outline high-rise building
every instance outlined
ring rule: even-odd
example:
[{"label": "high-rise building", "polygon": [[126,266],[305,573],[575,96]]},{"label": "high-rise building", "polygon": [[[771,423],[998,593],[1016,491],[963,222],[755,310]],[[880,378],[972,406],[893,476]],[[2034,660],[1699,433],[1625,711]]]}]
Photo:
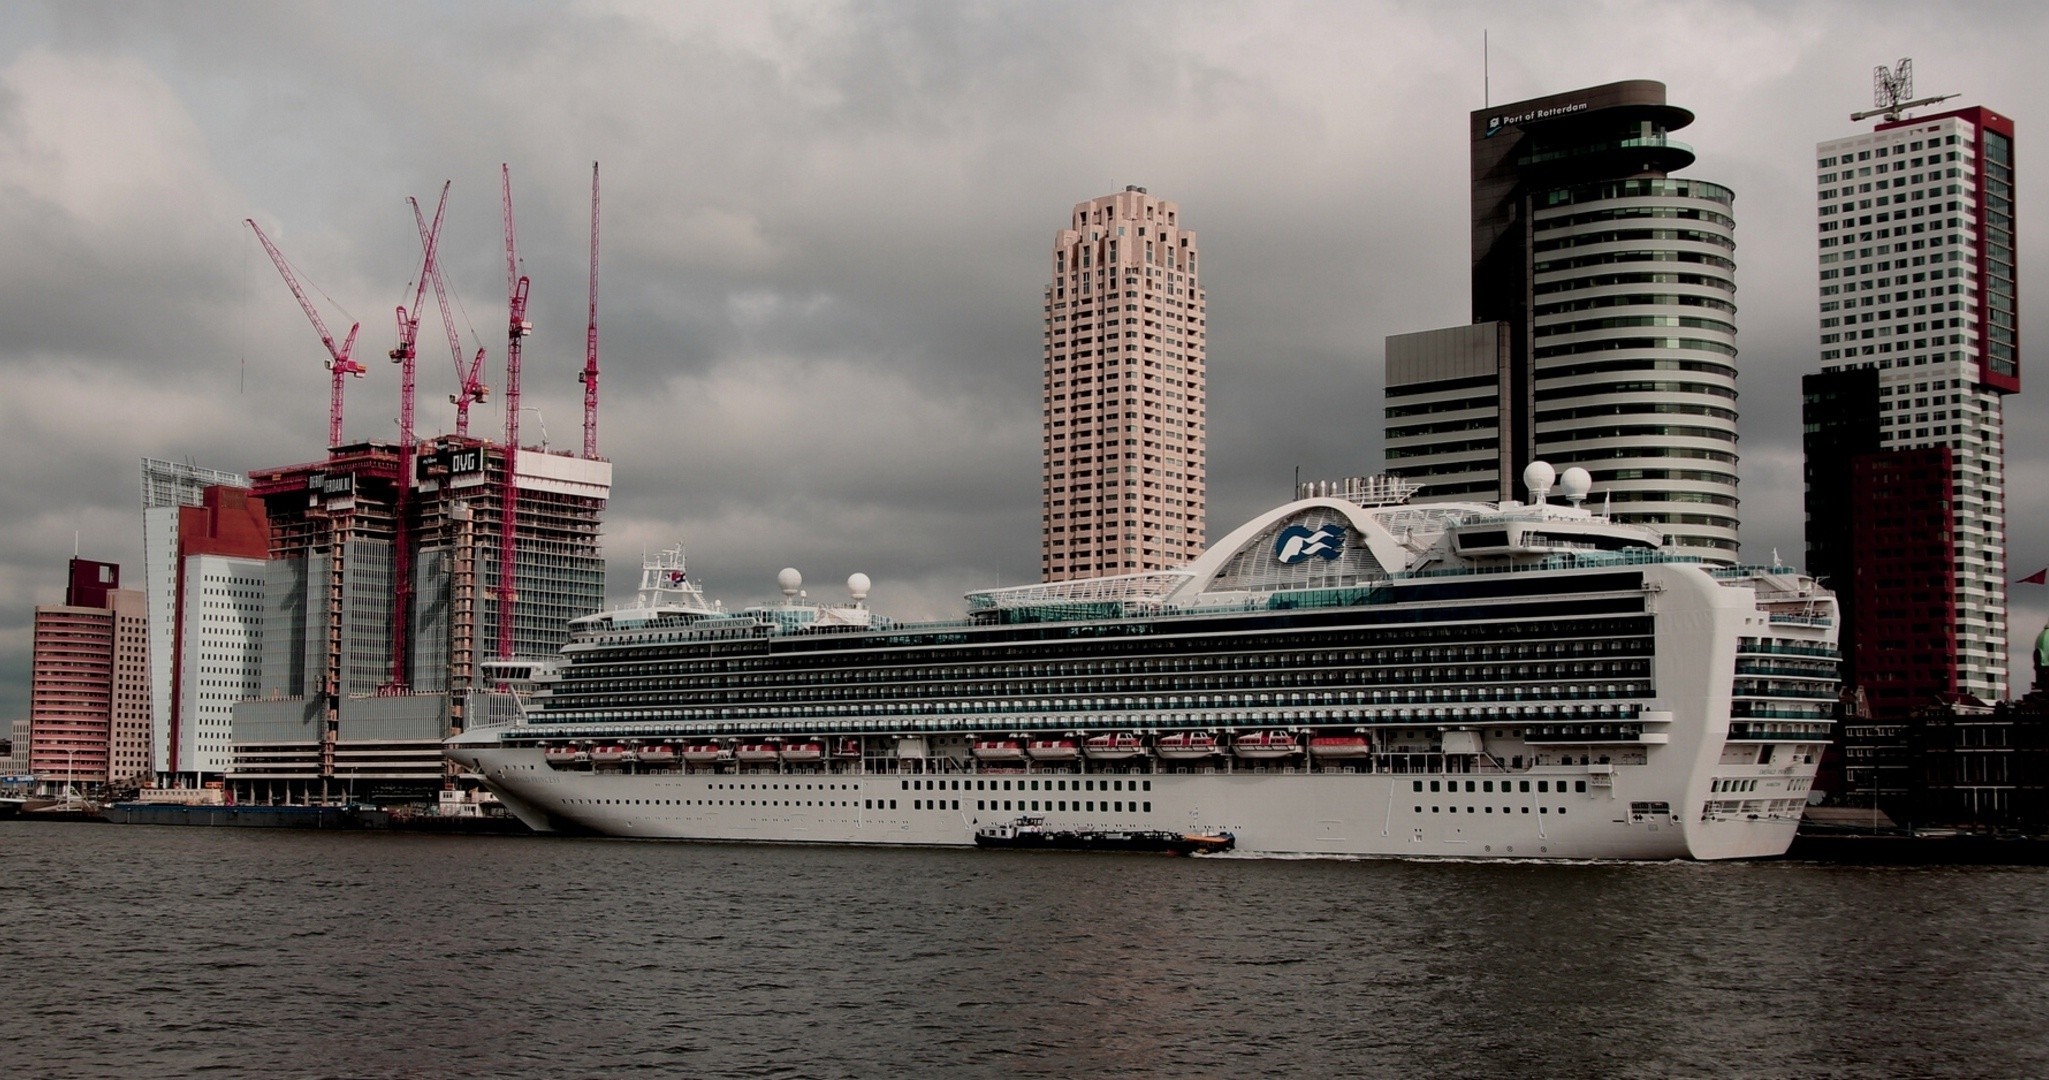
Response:
[{"label": "high-rise building", "polygon": [[[481,685],[500,617],[499,538],[506,463],[501,447],[449,435],[421,445],[413,457],[415,475],[402,506],[398,496],[401,454],[391,443],[343,445],[322,462],[252,471],[253,493],[262,499],[269,531],[269,561],[264,564],[256,692],[235,705],[229,787],[239,799],[322,801],[381,792],[416,794],[445,775],[440,742],[463,727],[468,690]],[[551,657],[567,640],[569,619],[596,611],[603,603],[602,510],[610,493],[611,463],[526,448],[516,456],[515,579],[510,616],[516,657]],[[396,570],[400,550],[408,552],[410,601],[401,605]]]},{"label": "high-rise building", "polygon": [[1991,703],[2007,696],[2003,397],[2019,389],[2012,119],[1976,106],[1920,118],[1882,120],[1868,133],[1822,142],[1817,148],[1820,372],[1803,379],[1808,568],[1835,588],[1843,604],[1845,685],[1861,691],[1873,717],[1898,719],[1917,707],[1968,697]]},{"label": "high-rise building", "polygon": [[236,703],[258,695],[269,534],[263,504],[241,486],[220,485],[205,488],[199,506],[177,506],[175,597],[170,653],[170,707],[154,738],[162,764],[156,770],[159,787],[195,787],[221,778],[232,760],[232,715]]},{"label": "high-rise building", "polygon": [[1470,114],[1472,324],[1388,338],[1385,371],[1387,472],[1424,485],[1416,500],[1513,498],[1523,469],[1534,459],[1585,467],[1615,519],[1659,527],[1678,551],[1733,562],[1738,548],[1737,441],[1733,193],[1721,185],[1669,175],[1695,161],[1694,151],[1669,135],[1692,122],[1691,112],[1667,103],[1664,84],[1637,79],[1478,110]]},{"label": "high-rise building", "polygon": [[118,564],[72,558],[64,603],[35,608],[32,652],[29,767],[39,786],[49,790],[75,789],[141,780],[149,771],[149,648],[143,595],[137,590],[121,589]]},{"label": "high-rise building", "polygon": [[206,488],[218,486],[246,488],[249,482],[238,474],[176,462],[146,458],[141,461],[141,504],[143,523],[143,590],[146,598],[150,644],[151,679],[152,771],[166,779],[174,771],[171,763],[173,698],[175,638],[180,624],[177,605],[180,508],[201,506]]},{"label": "high-rise building", "polygon": [[1048,582],[1178,567],[1199,555],[1206,545],[1206,300],[1198,274],[1196,233],[1182,224],[1178,205],[1131,185],[1122,192],[1079,203],[1055,238],[1051,282],[1045,289],[1042,492],[1042,574]]}]

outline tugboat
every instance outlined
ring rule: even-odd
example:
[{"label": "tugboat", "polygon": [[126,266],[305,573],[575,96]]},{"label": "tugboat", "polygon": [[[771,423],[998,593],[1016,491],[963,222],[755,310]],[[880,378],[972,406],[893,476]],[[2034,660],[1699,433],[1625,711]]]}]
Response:
[{"label": "tugboat", "polygon": [[1189,855],[1212,854],[1232,850],[1236,838],[1229,832],[1198,834],[1158,830],[1059,829],[1047,827],[1042,815],[1023,815],[1010,822],[997,823],[980,827],[975,834],[975,844],[980,848],[1137,852]]}]

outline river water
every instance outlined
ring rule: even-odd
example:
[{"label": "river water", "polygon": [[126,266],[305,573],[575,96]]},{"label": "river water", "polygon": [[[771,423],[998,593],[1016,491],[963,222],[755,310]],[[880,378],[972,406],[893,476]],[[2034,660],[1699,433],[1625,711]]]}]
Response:
[{"label": "river water", "polygon": [[0,822],[0,1076],[584,1077],[630,1073],[688,1077],[2049,1076],[2049,872],[2030,868],[1864,868],[1798,864],[1521,864],[996,853]]}]

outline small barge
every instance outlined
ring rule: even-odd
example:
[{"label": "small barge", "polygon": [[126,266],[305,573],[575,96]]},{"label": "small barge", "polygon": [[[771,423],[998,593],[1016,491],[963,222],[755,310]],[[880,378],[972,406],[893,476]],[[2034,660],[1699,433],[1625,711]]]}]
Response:
[{"label": "small barge", "polygon": [[1013,821],[983,826],[976,831],[974,842],[980,848],[1087,851],[1143,852],[1182,855],[1214,854],[1231,850],[1235,845],[1235,837],[1227,832],[1199,834],[1157,830],[1109,830],[1048,828],[1043,816],[1024,815]]}]

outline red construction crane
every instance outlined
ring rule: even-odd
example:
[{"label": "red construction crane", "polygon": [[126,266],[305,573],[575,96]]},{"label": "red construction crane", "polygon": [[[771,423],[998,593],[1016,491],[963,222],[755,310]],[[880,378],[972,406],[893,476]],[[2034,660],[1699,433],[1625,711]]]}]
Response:
[{"label": "red construction crane", "polygon": [[[456,405],[456,435],[466,437],[468,432],[469,405],[487,400],[489,388],[480,380],[486,349],[479,347],[473,360],[465,364],[460,333],[454,321],[440,264],[437,259],[431,271],[431,278],[441,313],[443,326],[450,346],[456,375],[460,388],[457,394],[449,397],[450,403]],[[414,207],[416,224],[423,236],[428,232],[428,225],[415,202]]]},{"label": "red construction crane", "polygon": [[586,367],[578,376],[584,387],[584,428],[583,457],[590,460],[597,457],[597,425],[599,366],[598,294],[599,244],[599,186],[598,163],[593,163],[589,292],[589,314]]},{"label": "red construction crane", "polygon": [[532,324],[525,319],[530,281],[519,274],[513,208],[508,165],[501,164],[502,196],[508,275],[508,306],[509,314],[505,400],[506,424],[499,564],[498,657],[512,658],[514,650],[514,607],[516,600],[517,455],[519,450],[520,374],[523,338],[532,333]]},{"label": "red construction crane", "polygon": [[302,289],[286,258],[252,218],[244,222],[251,228],[318,333],[330,354],[331,394],[329,435],[327,444],[330,449],[340,445],[342,439],[344,404],[345,376],[362,377],[367,370],[351,357],[361,323],[352,325],[343,343],[338,346],[315,307]]},{"label": "red construction crane", "polygon": [[[409,684],[407,667],[413,586],[412,578],[409,509],[413,467],[417,342],[421,310],[428,281],[436,266],[438,238],[451,182],[445,182],[433,224],[420,230],[424,261],[416,285],[411,310],[401,305],[396,310],[398,344],[388,353],[392,361],[401,365],[399,472],[396,486],[394,540],[394,601],[392,613],[390,688],[403,689]],[[407,198],[418,223],[421,217],[417,199]]]}]

